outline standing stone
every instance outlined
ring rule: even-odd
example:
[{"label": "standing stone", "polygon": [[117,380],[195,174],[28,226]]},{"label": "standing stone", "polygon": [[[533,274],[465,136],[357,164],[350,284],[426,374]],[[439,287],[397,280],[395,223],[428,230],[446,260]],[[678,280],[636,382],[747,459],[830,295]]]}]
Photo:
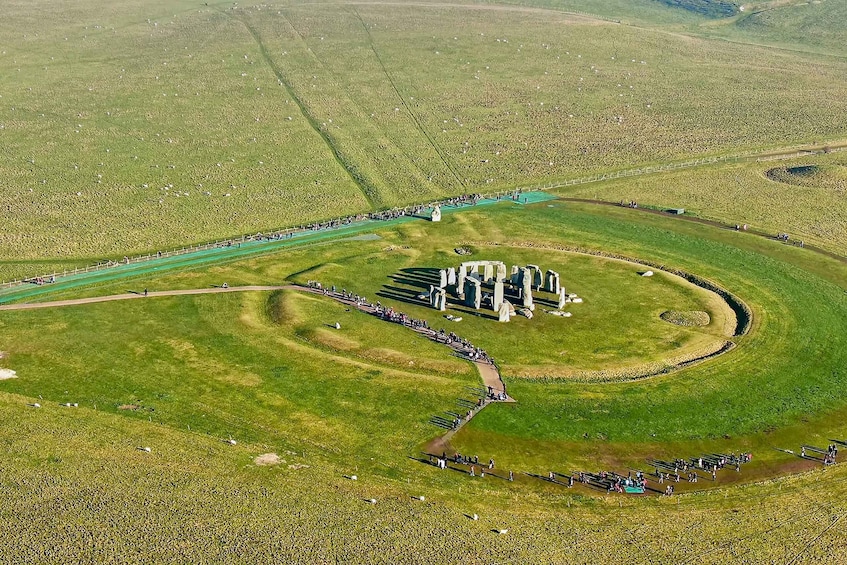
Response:
[{"label": "standing stone", "polygon": [[430,285],[429,296],[429,302],[431,307],[436,308],[437,308],[436,301],[436,297],[438,289],[434,285]]},{"label": "standing stone", "polygon": [[447,306],[447,301],[446,292],[443,288],[436,291],[435,308],[440,311],[445,311]]},{"label": "standing stone", "polygon": [[532,270],[533,277],[532,282],[533,287],[538,290],[541,290],[543,285],[543,275],[542,271],[539,266],[533,265],[528,265],[528,268]]},{"label": "standing stone", "polygon": [[531,269],[527,268],[522,268],[519,275],[520,285],[523,290],[523,295],[531,294],[532,289],[533,275]]},{"label": "standing stone", "polygon": [[435,206],[432,211],[431,214],[431,221],[434,222],[440,222],[441,220],[441,213],[440,206]]},{"label": "standing stone", "polygon": [[443,269],[442,268],[439,272],[439,288],[443,288],[447,286],[448,277],[447,275],[447,271]]},{"label": "standing stone", "polygon": [[524,307],[529,308],[533,302],[532,291],[533,273],[531,269],[527,268],[521,270],[521,283],[523,290],[522,298]]},{"label": "standing stone", "polygon": [[456,291],[457,295],[463,296],[464,292],[465,281],[467,277],[467,267],[465,263],[462,263],[459,268],[459,271],[456,284]]},{"label": "standing stone", "polygon": [[544,290],[551,293],[555,294],[559,293],[560,282],[560,278],[558,273],[549,269],[546,273],[545,280]]},{"label": "standing stone", "polygon": [[511,305],[508,301],[504,300],[500,305],[498,310],[499,318],[499,322],[509,322],[511,313]]},{"label": "standing stone", "polygon": [[485,263],[483,266],[483,281],[487,283],[492,282],[494,275],[494,265],[490,263]]},{"label": "standing stone", "polygon": [[510,281],[512,284],[517,285],[521,284],[520,269],[517,265],[513,265],[511,268]]},{"label": "standing stone", "polygon": [[496,281],[504,281],[506,278],[506,265],[501,262],[496,262]]},{"label": "standing stone", "polygon": [[499,311],[500,308],[504,300],[504,283],[501,279],[494,282],[494,290],[492,300],[492,307],[494,311]]},{"label": "standing stone", "polygon": [[477,263],[473,263],[470,265],[469,276],[470,277],[478,281],[481,281],[481,276],[479,272],[479,264]]},{"label": "standing stone", "polygon": [[452,267],[450,267],[447,271],[447,285],[456,285],[457,280],[456,273],[456,269]]},{"label": "standing stone", "polygon": [[466,279],[464,292],[465,296],[465,303],[466,305],[475,309],[479,309],[481,301],[481,289],[480,282],[476,279],[470,277]]},{"label": "standing stone", "polygon": [[565,287],[561,287],[559,291],[558,304],[558,309],[560,310],[564,308],[566,301],[566,291]]}]

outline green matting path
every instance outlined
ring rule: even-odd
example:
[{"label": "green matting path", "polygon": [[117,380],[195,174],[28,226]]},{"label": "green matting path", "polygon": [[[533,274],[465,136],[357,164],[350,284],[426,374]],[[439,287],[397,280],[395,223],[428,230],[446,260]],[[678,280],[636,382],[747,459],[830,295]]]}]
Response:
[{"label": "green matting path", "polygon": [[[228,246],[224,244],[214,247],[189,251],[175,255],[169,255],[139,262],[119,263],[112,266],[58,276],[56,282],[39,285],[25,283],[0,289],[0,304],[37,298],[55,292],[68,290],[92,284],[162,273],[179,269],[184,269],[274,252],[286,248],[352,237],[375,228],[423,219],[417,216],[406,215],[388,220],[363,220],[340,227],[296,232],[289,237],[273,240],[250,240]],[[540,191],[521,193],[518,201],[490,199],[481,199],[476,205],[448,206],[442,207],[442,214],[450,214],[473,208],[505,202],[520,204],[532,204],[557,199],[553,195]]]}]

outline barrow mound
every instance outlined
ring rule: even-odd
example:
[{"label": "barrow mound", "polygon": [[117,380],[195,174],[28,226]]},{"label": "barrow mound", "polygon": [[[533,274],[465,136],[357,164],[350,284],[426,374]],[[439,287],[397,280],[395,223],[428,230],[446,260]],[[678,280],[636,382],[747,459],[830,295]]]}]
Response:
[{"label": "barrow mound", "polygon": [[781,183],[799,186],[833,188],[847,188],[847,166],[841,165],[825,165],[809,164],[798,166],[772,168],[765,172],[765,176],[770,180]]},{"label": "barrow mound", "polygon": [[709,314],[704,311],[666,311],[659,315],[661,319],[676,325],[688,327],[700,327],[709,325],[711,319]]}]

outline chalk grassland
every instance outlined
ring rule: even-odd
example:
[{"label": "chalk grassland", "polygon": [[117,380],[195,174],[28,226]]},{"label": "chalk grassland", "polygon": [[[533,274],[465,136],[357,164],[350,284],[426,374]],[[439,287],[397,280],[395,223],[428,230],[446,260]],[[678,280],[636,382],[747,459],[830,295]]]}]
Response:
[{"label": "chalk grassland", "polygon": [[687,212],[700,217],[716,219],[730,225],[743,224],[772,233],[789,233],[793,241],[803,240],[842,255],[847,247],[847,156],[841,152],[798,159],[732,165],[719,168],[685,171],[558,190],[561,195],[619,202],[635,200],[641,205],[650,205],[665,208],[685,208]]},{"label": "chalk grassland", "polygon": [[[840,116],[847,72],[843,59],[702,39],[684,34],[699,20],[671,12],[653,30],[551,11],[506,6],[308,5],[246,6],[124,2],[104,8],[92,2],[41,11],[42,3],[10,4],[4,14],[0,44],[0,121],[4,155],[0,168],[2,278],[33,273],[29,265],[10,261],[40,259],[46,269],[60,260],[88,260],[212,239],[456,193],[514,186],[642,163],[838,137],[845,133]],[[661,10],[639,4],[651,18]]]},{"label": "chalk grassland", "polygon": [[[277,559],[418,562],[432,555],[450,562],[627,561],[636,563],[670,559],[721,562],[729,559],[838,562],[843,557],[843,468],[667,499],[605,498],[543,482],[522,474],[635,465],[643,469],[646,456],[688,456],[703,452],[753,449],[756,458],[739,476],[759,476],[792,464],[799,470],[813,465],[772,449],[843,439],[844,297],[841,289],[794,266],[800,251],[765,241],[778,259],[749,250],[750,237],[624,210],[602,217],[593,208],[532,206],[509,206],[445,217],[443,224],[407,224],[382,231],[383,241],[354,242],[219,266],[211,270],[137,282],[148,286],[184,286],[313,276],[374,285],[401,266],[418,262],[424,244],[447,258],[463,231],[490,241],[554,243],[572,240],[662,262],[706,276],[745,297],[757,317],[755,331],[726,357],[669,377],[624,385],[542,384],[510,379],[507,385],[519,404],[486,408],[456,439],[457,449],[497,459],[497,474],[516,469],[514,484],[492,477],[476,480],[419,463],[418,443],[438,432],[426,422],[431,415],[448,410],[478,382],[470,366],[449,357],[442,348],[325,299],[286,292],[143,300],[2,315],[5,362],[18,371],[18,378],[4,381],[0,409],[9,422],[0,435],[11,456],[3,459],[2,527],[9,531],[2,549],[33,561],[164,560],[202,558],[223,561],[275,555]],[[526,332],[511,322],[488,333],[492,352]],[[256,468],[252,458],[272,451],[285,461],[277,466]],[[80,402],[80,408],[61,408],[60,402]],[[726,470],[720,482],[738,480]],[[231,434],[239,445],[223,443]],[[339,320],[342,331],[327,328]],[[478,523],[464,516],[479,513]]]},{"label": "chalk grassland", "polygon": [[[332,95],[312,98],[315,113],[335,118],[336,110],[321,110],[322,105],[352,99],[377,123],[406,124],[402,131],[422,140],[425,132],[465,181],[474,186],[512,185],[535,179],[564,177],[589,170],[601,170],[630,163],[654,162],[698,154],[712,154],[837,134],[844,129],[833,112],[841,105],[836,93],[843,83],[843,61],[823,58],[809,74],[807,56],[681,36],[553,12],[546,13],[442,7],[435,9],[395,6],[390,10],[368,5],[345,8],[308,6],[280,10],[304,40],[300,55],[292,47],[283,58],[298,91],[312,89]],[[392,82],[395,92],[373,97],[373,81],[343,79],[346,69],[364,67],[376,83]],[[269,28],[276,20],[272,13],[246,11],[241,15]],[[821,94],[809,99],[810,87]],[[316,58],[323,73],[314,73]]]}]

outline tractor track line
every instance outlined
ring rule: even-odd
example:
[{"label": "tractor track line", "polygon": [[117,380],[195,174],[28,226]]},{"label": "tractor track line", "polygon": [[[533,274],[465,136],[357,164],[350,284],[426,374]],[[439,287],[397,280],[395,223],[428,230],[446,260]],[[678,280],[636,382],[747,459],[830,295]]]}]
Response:
[{"label": "tractor track line", "polygon": [[439,157],[444,165],[450,172],[462,188],[467,188],[465,184],[449,160],[424,127],[403,96],[400,92],[377,50],[374,43],[373,38],[366,24],[356,8],[353,6],[352,11],[360,22],[367,36],[370,49],[373,53],[394,92],[400,100],[407,113],[433,149]]},{"label": "tractor track line", "polygon": [[[257,30],[245,21],[236,17],[230,16],[246,28],[255,41],[264,60],[297,106],[301,114],[314,131],[318,134],[332,154],[335,160],[343,169],[351,180],[360,190],[372,210],[380,209],[382,202],[377,196],[377,192],[373,186],[350,166],[341,151],[337,148],[330,135],[322,130],[318,121],[309,111],[304,101],[296,92],[293,86],[271,56]],[[297,33],[292,23],[285,17],[290,27]]]}]

